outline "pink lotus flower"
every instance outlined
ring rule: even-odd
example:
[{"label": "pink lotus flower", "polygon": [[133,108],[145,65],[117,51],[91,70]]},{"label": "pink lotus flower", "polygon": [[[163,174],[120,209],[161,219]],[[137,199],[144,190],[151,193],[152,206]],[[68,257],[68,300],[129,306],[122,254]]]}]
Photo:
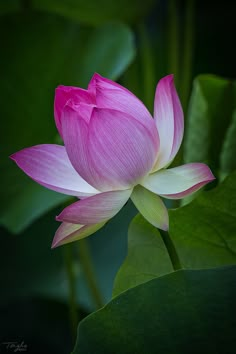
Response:
[{"label": "pink lotus flower", "polygon": [[157,84],[154,106],[154,119],[139,99],[126,89],[112,81],[95,74],[91,80],[87,90],[81,88],[60,86],[56,89],[55,102],[55,120],[57,128],[64,142],[65,146],[45,144],[24,149],[10,156],[24,172],[38,183],[50,189],[80,198],[80,200],[65,208],[56,219],[63,222],[56,232],[52,246],[53,247],[80,239],[93,233],[99,229],[121,209],[130,197],[141,214],[153,225],[164,230],[168,230],[168,212],[160,196],[165,198],[176,199],[182,198],[196,191],[204,185],[215,178],[208,167],[201,163],[193,163],[167,169],[178,151],[182,140],[184,127],[182,108],[173,81],[173,75],[166,76]]}]

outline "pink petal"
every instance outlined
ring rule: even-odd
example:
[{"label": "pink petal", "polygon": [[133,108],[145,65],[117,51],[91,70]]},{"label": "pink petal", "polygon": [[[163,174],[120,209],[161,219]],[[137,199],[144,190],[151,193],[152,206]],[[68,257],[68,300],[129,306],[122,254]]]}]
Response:
[{"label": "pink petal", "polygon": [[152,116],[144,105],[135,95],[125,88],[118,84],[95,73],[88,86],[88,91],[92,94],[96,96],[96,103],[97,107],[102,108],[116,109],[129,115],[144,125],[149,132],[153,139],[158,139],[158,134],[155,128]]},{"label": "pink petal", "polygon": [[55,121],[58,131],[63,139],[61,123],[61,118],[62,112],[66,104],[69,100],[73,102],[74,104],[78,104],[82,102],[89,104],[93,104],[95,101],[93,95],[86,90],[80,88],[68,86],[63,86],[61,85],[56,88],[55,94],[54,107],[54,111]]},{"label": "pink petal", "polygon": [[169,227],[169,222],[168,211],[160,197],[139,185],[134,188],[131,198],[134,204],[139,211],[149,223],[156,227],[166,231]]},{"label": "pink petal", "polygon": [[133,190],[124,190],[122,191],[117,191],[107,192],[101,193],[74,203],[71,205],[65,208],[57,218],[58,221],[63,221],[76,224],[87,225],[95,224],[107,221],[119,212],[119,211],[128,200]]},{"label": "pink petal", "polygon": [[163,170],[156,172],[150,175],[143,180],[142,184],[144,187],[157,194],[170,199],[179,199],[189,195],[199,189],[206,184],[215,179],[211,171],[207,165],[200,163],[192,163],[176,167],[171,169]]},{"label": "pink petal", "polygon": [[45,145],[39,145],[24,149],[10,156],[16,163],[27,175],[40,184],[48,188],[58,192],[79,197],[91,196],[99,192],[80,177],[71,164],[69,160],[64,146],[44,144]]},{"label": "pink petal", "polygon": [[155,161],[158,147],[158,139],[154,139],[153,136],[145,126],[125,113],[116,110],[106,109],[94,108],[92,114],[89,126],[89,135],[88,142],[91,164],[101,177],[101,185],[92,185],[101,190],[112,189],[114,190],[119,189],[130,188],[139,182],[151,169]]},{"label": "pink petal", "polygon": [[83,225],[67,223],[62,223],[57,230],[53,240],[52,247],[53,248],[57,247],[61,245],[76,241],[86,237],[94,233],[105,225],[105,222],[101,223],[92,225]]},{"label": "pink petal", "polygon": [[174,85],[173,75],[169,75],[160,80],[157,86],[154,105],[154,117],[159,135],[160,143],[159,153],[157,162],[154,171],[158,169],[158,170],[170,164],[173,159],[178,151],[182,141],[184,128],[184,124],[183,113],[180,101]]},{"label": "pink petal", "polygon": [[75,105],[66,105],[61,118],[61,122],[64,141],[68,156],[73,166],[80,176],[85,180],[91,185],[95,187],[99,187],[102,182],[100,177],[95,170],[90,165],[88,149],[88,125],[93,107],[94,106],[82,104],[79,107]]}]

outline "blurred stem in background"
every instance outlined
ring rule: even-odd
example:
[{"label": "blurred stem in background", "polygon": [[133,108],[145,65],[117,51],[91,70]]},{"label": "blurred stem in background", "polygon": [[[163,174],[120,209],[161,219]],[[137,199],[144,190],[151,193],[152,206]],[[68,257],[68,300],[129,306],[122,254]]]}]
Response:
[{"label": "blurred stem in background", "polygon": [[72,340],[74,341],[76,337],[78,321],[79,319],[78,313],[78,308],[76,298],[77,298],[76,289],[76,276],[74,268],[74,263],[72,249],[71,243],[67,245],[63,246],[64,257],[66,270],[67,274],[68,283],[69,297],[69,310],[71,326],[72,336]]},{"label": "blurred stem in background", "polygon": [[[185,118],[186,117],[192,77],[193,75],[192,71],[193,63],[194,37],[194,11],[195,7],[194,0],[185,0],[184,22],[182,28],[178,17],[178,4],[180,4],[180,0],[169,0],[169,21],[170,26],[169,31],[169,49],[168,53],[169,57],[169,67],[168,71],[175,73],[175,84],[179,93],[184,114]],[[183,144],[182,144],[176,157],[172,165],[172,167],[183,164]],[[179,201],[174,201],[173,207],[179,207]],[[179,43],[181,42],[182,44],[181,49]]]},{"label": "blurred stem in background", "polygon": [[168,68],[168,73],[170,74],[174,74],[175,85],[178,91],[179,85],[179,61],[180,51],[179,44],[180,32],[179,23],[178,8],[178,4],[179,0],[169,0],[168,5],[168,18],[167,22],[168,30],[167,56]]},{"label": "blurred stem in background", "polygon": [[173,73],[175,77],[175,85],[180,94],[182,106],[185,116],[187,112],[188,101],[190,93],[190,88],[192,77],[193,56],[194,50],[194,11],[195,7],[194,0],[185,0],[185,10],[183,26],[180,24],[179,11],[180,0],[169,0],[168,7],[168,54],[168,73]]},{"label": "blurred stem in background", "polygon": [[88,243],[87,239],[81,239],[79,242],[79,257],[80,261],[88,286],[95,305],[97,309],[102,307],[103,305],[103,301],[101,293],[99,290],[92,262],[92,258],[90,252]]},{"label": "blurred stem in background", "polygon": [[[68,282],[69,298],[69,308],[71,327],[73,340],[75,340],[76,336],[79,319],[79,311],[77,298],[76,285],[76,281],[75,264],[76,260],[73,255],[73,245],[69,244],[64,246],[63,247],[64,253],[64,257],[66,269]],[[92,298],[97,309],[103,307],[103,299],[98,287],[97,282],[92,263],[92,258],[89,249],[88,243],[86,239],[83,239],[78,242],[79,248],[79,261],[83,272]]]},{"label": "blurred stem in background", "polygon": [[186,2],[185,15],[185,19],[183,32],[184,38],[183,42],[184,44],[183,49],[183,53],[181,65],[181,81],[180,86],[181,98],[183,109],[186,116],[187,111],[188,103],[190,93],[192,74],[193,62],[195,29],[195,18],[194,14],[195,6],[195,0],[187,0]]},{"label": "blurred stem in background", "polygon": [[[194,41],[194,11],[195,7],[194,0],[185,0],[184,22],[182,27],[181,25],[179,15],[178,7],[180,4],[180,0],[169,0],[168,13],[169,35],[168,48],[168,72],[174,74],[175,85],[180,96],[181,102],[183,108],[184,116],[186,119],[192,76]],[[183,142],[172,164],[172,167],[184,164],[183,147]],[[172,200],[172,208],[176,208],[180,206],[180,200]],[[181,42],[183,46],[179,46]]]},{"label": "blurred stem in background", "polygon": [[155,67],[154,68],[152,49],[147,29],[143,23],[138,26],[138,32],[140,44],[140,52],[142,72],[143,80],[142,79],[143,85],[143,99],[145,104],[151,113],[153,112],[154,91],[156,82]]}]

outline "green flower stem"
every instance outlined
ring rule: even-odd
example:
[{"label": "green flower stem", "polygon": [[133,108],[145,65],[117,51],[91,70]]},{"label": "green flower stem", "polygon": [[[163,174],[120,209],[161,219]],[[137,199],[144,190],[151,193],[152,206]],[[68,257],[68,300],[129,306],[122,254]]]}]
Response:
[{"label": "green flower stem", "polygon": [[167,40],[168,46],[168,71],[171,75],[171,73],[175,75],[175,84],[178,90],[179,80],[179,56],[180,52],[179,47],[179,25],[178,12],[178,8],[177,4],[178,0],[169,0],[168,5],[168,42]]},{"label": "green flower stem", "polygon": [[[193,50],[194,50],[194,11],[195,5],[194,0],[189,0],[184,3],[186,3],[185,20],[183,32],[184,33],[183,44],[183,55],[181,63],[182,63],[181,68],[181,81],[179,90],[181,99],[182,106],[183,108],[185,118],[186,117],[188,102],[190,93],[190,89],[192,76]],[[174,161],[172,167],[177,166],[182,164],[184,159],[183,152],[183,144],[182,144]],[[177,208],[181,203],[180,201],[176,201],[172,207]]]},{"label": "green flower stem", "polygon": [[184,27],[184,38],[183,57],[182,61],[181,80],[181,89],[180,91],[182,95],[181,99],[184,112],[186,114],[189,96],[190,92],[190,88],[192,76],[193,52],[194,54],[194,28],[195,30],[194,22],[194,18],[195,0],[187,0],[186,3],[186,7]]},{"label": "green flower stem", "polygon": [[73,340],[75,340],[77,331],[78,320],[78,307],[76,301],[76,279],[73,265],[73,261],[72,248],[70,244],[63,246],[64,254],[64,258],[66,269],[68,282],[69,294],[69,308],[71,327],[72,334]]},{"label": "green flower stem", "polygon": [[143,81],[144,93],[143,91],[145,105],[147,106],[150,111],[151,113],[153,109],[154,92],[155,88],[155,70],[154,66],[153,59],[152,47],[150,42],[150,38],[147,32],[147,30],[144,24],[140,24],[138,27],[138,31],[140,43],[140,55],[142,67]]},{"label": "green flower stem", "polygon": [[101,308],[104,305],[103,302],[102,296],[97,285],[96,277],[94,273],[91,256],[90,253],[88,243],[89,242],[85,239],[81,239],[79,242],[79,256],[80,262],[84,272],[86,280],[95,304],[97,308]]},{"label": "green flower stem", "polygon": [[172,263],[173,268],[175,271],[181,269],[182,269],[181,263],[175,247],[173,242],[168,232],[168,231],[159,230],[160,234],[168,252],[170,259]]}]

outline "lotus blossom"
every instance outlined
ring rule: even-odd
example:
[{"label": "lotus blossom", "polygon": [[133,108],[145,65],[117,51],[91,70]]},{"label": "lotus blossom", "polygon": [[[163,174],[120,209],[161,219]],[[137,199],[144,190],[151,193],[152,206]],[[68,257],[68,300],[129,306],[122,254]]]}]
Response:
[{"label": "lotus blossom", "polygon": [[52,190],[77,197],[80,199],[68,206],[55,218],[62,222],[55,235],[52,246],[54,247],[83,238],[95,232],[117,214],[130,198],[141,214],[153,225],[163,230],[168,230],[168,213],[165,205],[160,197],[175,199],[186,197],[214,179],[213,175],[207,165],[200,163],[191,163],[176,167],[167,169],[178,152],[183,136],[184,125],[182,108],[174,85],[173,74],[162,78],[157,85],[154,104],[154,119],[141,101],[129,91],[115,82],[94,74],[88,86],[87,90],[75,87],[60,86],[56,89],[54,109],[55,115],[55,122],[59,133],[64,142],[64,146],[47,144],[26,148],[10,156],[24,172],[38,183]]}]

